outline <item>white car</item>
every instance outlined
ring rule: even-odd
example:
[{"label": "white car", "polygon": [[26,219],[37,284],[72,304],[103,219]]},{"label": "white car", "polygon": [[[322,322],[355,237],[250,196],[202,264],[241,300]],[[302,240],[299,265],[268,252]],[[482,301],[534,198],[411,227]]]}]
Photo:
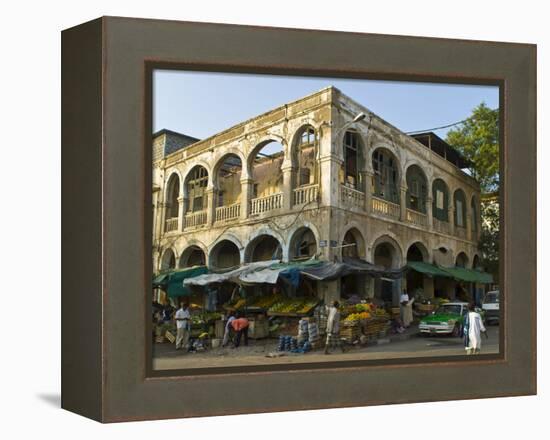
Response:
[{"label": "white car", "polygon": [[491,291],[486,294],[482,303],[482,309],[485,313],[485,322],[488,324],[496,322],[499,322],[500,314],[499,307],[500,295],[498,290],[496,291]]}]

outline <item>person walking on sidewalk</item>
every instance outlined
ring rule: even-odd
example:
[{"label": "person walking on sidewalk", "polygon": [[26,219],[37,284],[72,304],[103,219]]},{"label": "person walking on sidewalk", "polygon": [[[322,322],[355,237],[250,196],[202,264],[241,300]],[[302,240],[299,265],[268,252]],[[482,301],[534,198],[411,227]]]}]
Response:
[{"label": "person walking on sidewalk", "polygon": [[326,343],[324,353],[328,354],[331,347],[339,346],[344,353],[344,348],[340,340],[340,313],[338,309],[339,305],[339,301],[334,301],[329,308],[328,312],[327,323],[326,331],[327,335]]},{"label": "person walking on sidewalk", "polygon": [[176,350],[187,347],[189,341],[190,327],[190,318],[191,318],[188,306],[189,305],[181,301],[180,305],[180,309],[178,309],[175,315],[176,325],[177,329],[176,340]]},{"label": "person walking on sidewalk", "polygon": [[468,355],[475,354],[479,354],[481,349],[481,333],[483,333],[488,340],[488,335],[480,314],[475,311],[475,304],[469,304],[469,312],[466,316],[464,324],[464,339],[466,352]]}]

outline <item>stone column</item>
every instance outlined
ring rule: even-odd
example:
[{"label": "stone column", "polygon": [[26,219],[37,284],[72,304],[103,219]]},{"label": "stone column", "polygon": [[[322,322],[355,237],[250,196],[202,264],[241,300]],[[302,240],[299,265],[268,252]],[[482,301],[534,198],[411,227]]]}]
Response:
[{"label": "stone column", "polygon": [[177,231],[182,231],[184,226],[184,221],[185,209],[186,205],[184,197],[179,196],[181,197],[178,197],[177,201],[179,205],[178,210],[178,224]]},{"label": "stone column", "polygon": [[471,219],[471,214],[469,211],[465,217],[466,219],[465,229],[466,227],[466,239],[468,240],[472,240]]},{"label": "stone column", "polygon": [[402,222],[406,222],[406,217],[407,205],[406,201],[407,195],[407,187],[408,186],[404,185],[400,187],[400,219]]},{"label": "stone column", "polygon": [[241,219],[245,220],[249,218],[250,214],[250,201],[252,197],[253,183],[254,183],[252,179],[245,177],[240,180],[241,184]]},{"label": "stone column", "polygon": [[295,186],[294,178],[294,168],[289,164],[281,166],[281,170],[283,175],[283,210],[288,211],[292,208],[293,204],[293,190]]},{"label": "stone column", "polygon": [[319,161],[320,173],[319,189],[321,196],[320,201],[322,206],[337,206],[340,202],[340,191],[339,170],[342,162],[334,156],[322,156]]},{"label": "stone column", "polygon": [[426,205],[427,225],[429,229],[429,230],[433,230],[433,201],[432,197],[428,197],[426,200]]},{"label": "stone column", "polygon": [[448,209],[449,232],[450,235],[454,235],[455,228],[454,209],[454,208],[451,204]]},{"label": "stone column", "polygon": [[429,277],[425,274],[423,277],[423,292],[425,296],[432,298],[434,297],[434,279],[433,277]]},{"label": "stone column", "polygon": [[372,182],[373,173],[371,170],[363,171],[363,176],[365,184],[364,183],[365,199],[365,205],[364,210],[368,213],[372,212],[372,191],[373,193]]},{"label": "stone column", "polygon": [[373,299],[374,298],[375,290],[375,278],[370,276],[367,276],[367,288],[366,286],[367,292],[367,296],[369,299]]},{"label": "stone column", "polygon": [[160,242],[160,240],[165,230],[166,205],[161,199],[157,204],[157,219],[156,236],[156,240]]},{"label": "stone column", "polygon": [[321,293],[321,297],[324,301],[326,305],[330,304],[333,300],[340,300],[340,288],[341,290],[340,278],[332,281],[325,281],[320,283]]},{"label": "stone column", "polygon": [[206,192],[205,193],[207,200],[207,225],[211,226],[214,224],[215,218],[215,211],[216,205],[215,201],[217,193],[217,192],[218,191],[213,188],[207,188]]}]

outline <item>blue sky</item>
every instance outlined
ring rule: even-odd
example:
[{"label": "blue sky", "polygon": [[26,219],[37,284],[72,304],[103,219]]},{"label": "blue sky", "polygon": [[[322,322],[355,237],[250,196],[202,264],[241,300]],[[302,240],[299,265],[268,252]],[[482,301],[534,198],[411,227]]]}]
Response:
[{"label": "blue sky", "polygon": [[[202,139],[278,106],[300,98],[330,85],[334,86],[404,132],[428,129],[460,121],[469,116],[473,108],[484,101],[490,108],[498,108],[498,87],[425,83],[283,76],[155,70],[153,81],[153,130],[169,129]],[[435,131],[443,139],[448,129]]]}]

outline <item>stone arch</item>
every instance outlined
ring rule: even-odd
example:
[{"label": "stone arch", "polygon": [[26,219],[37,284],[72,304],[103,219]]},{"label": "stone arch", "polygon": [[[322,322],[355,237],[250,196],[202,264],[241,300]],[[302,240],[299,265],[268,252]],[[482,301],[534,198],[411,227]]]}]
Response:
[{"label": "stone arch", "polygon": [[399,172],[401,177],[403,173],[402,170],[402,166],[404,159],[401,150],[396,147],[393,141],[393,139],[389,140],[386,138],[379,136],[378,135],[374,141],[373,139],[372,146],[370,149],[369,156],[369,160],[372,164],[372,157],[374,152],[379,149],[384,149],[390,151],[396,158],[399,165]]},{"label": "stone arch", "polygon": [[434,178],[434,171],[432,167],[426,167],[427,163],[422,161],[416,157],[412,157],[407,159],[405,164],[403,168],[405,176],[407,171],[411,166],[415,166],[419,167],[425,176],[427,181],[427,186],[431,188]]},{"label": "stone arch", "polygon": [[370,158],[372,165],[374,179],[373,194],[375,196],[394,203],[399,204],[400,200],[401,185],[403,179],[401,165],[399,158],[392,150],[385,146],[379,147],[373,149]]},{"label": "stone arch", "polygon": [[455,226],[459,227],[466,228],[467,224],[467,218],[469,211],[467,204],[467,200],[466,195],[463,189],[457,188],[453,194],[454,220]]},{"label": "stone arch", "polygon": [[177,223],[180,212],[180,202],[182,183],[180,174],[176,171],[173,171],[166,181],[164,200],[165,205],[165,220],[167,221],[164,226],[166,232],[177,230]]},{"label": "stone arch", "polygon": [[[419,291],[431,294],[433,293],[433,280],[428,279],[424,274],[415,270],[408,270],[405,276],[406,282],[406,288],[409,295],[413,296]],[[418,262],[431,263],[428,248],[420,241],[414,241],[407,247],[406,254],[406,263]]]},{"label": "stone arch", "polygon": [[[186,174],[183,186],[183,195],[186,205],[183,210],[186,212],[192,212],[205,210],[207,206],[207,189],[211,183],[211,176],[210,169],[200,163],[194,162]],[[189,185],[191,181],[193,181],[193,185]]]},{"label": "stone arch", "polygon": [[[256,144],[249,153],[246,159],[246,173],[253,182],[252,194],[252,198],[262,197],[278,192],[282,191],[283,185],[282,169],[283,165],[287,160],[287,146],[282,142],[272,136],[266,136],[265,139]],[[268,158],[261,159],[257,159],[258,156],[265,147],[272,143],[279,144],[282,148],[282,152],[276,152]]]},{"label": "stone arch", "polygon": [[289,153],[290,161],[293,171],[293,179],[292,186],[297,187],[310,184],[318,183],[318,166],[319,144],[319,138],[320,134],[318,129],[309,122],[301,125],[292,136],[292,140],[290,144]]},{"label": "stone arch", "polygon": [[468,268],[469,264],[469,259],[467,254],[463,251],[462,251],[457,254],[457,255],[455,259],[455,266],[460,267]]},{"label": "stone arch", "polygon": [[339,142],[339,156],[342,162],[340,167],[339,180],[340,184],[345,185],[357,190],[365,192],[365,184],[364,179],[367,168],[368,158],[366,143],[364,138],[359,130],[350,127],[345,130],[342,135],[341,142]]},{"label": "stone arch", "polygon": [[[346,132],[351,131],[356,133],[359,137],[360,142],[363,147],[363,153],[365,160],[365,166],[368,165],[368,155],[369,150],[367,140],[368,142],[368,132],[366,136],[363,129],[359,127],[360,123],[354,123],[347,127],[346,126],[346,130],[342,130],[338,135],[336,142],[337,150],[335,155],[342,161],[344,160],[343,149],[342,147],[344,143],[345,137]],[[368,170],[368,167],[364,168]]]},{"label": "stone arch", "polygon": [[204,167],[207,172],[209,177],[209,181],[210,183],[210,178],[212,169],[211,164],[206,161],[206,160],[198,158],[194,158],[187,166],[181,174],[183,176],[185,176],[183,180],[184,183],[188,178],[191,172],[195,167],[199,166]]},{"label": "stone arch", "polygon": [[178,267],[180,268],[198,266],[202,266],[206,265],[206,254],[202,248],[196,245],[190,245],[184,249],[180,256],[178,260]]},{"label": "stone arch", "polygon": [[[407,247],[407,249],[405,257],[408,262],[409,260],[409,252],[415,247],[419,251],[422,258],[422,260],[420,261],[427,263],[431,263],[431,254],[428,248],[422,241],[418,240],[413,240]],[[417,260],[410,260],[413,261],[419,261]]]},{"label": "stone arch", "polygon": [[218,186],[218,176],[220,169],[224,164],[228,157],[234,156],[240,160],[241,168],[244,170],[246,162],[246,156],[244,156],[241,150],[237,148],[232,148],[227,150],[226,150],[221,154],[216,157],[214,162],[212,166],[212,185],[215,189],[219,189]]},{"label": "stone arch", "polygon": [[377,248],[381,245],[386,244],[394,248],[393,249],[391,267],[389,268],[395,269],[400,268],[403,264],[403,260],[404,260],[402,248],[394,234],[385,233],[385,234],[378,237],[373,243],[371,247],[371,261],[376,265]]},{"label": "stone arch", "polygon": [[432,214],[435,219],[446,222],[450,222],[449,215],[449,208],[451,203],[450,196],[451,192],[448,184],[442,177],[435,177],[431,183],[432,207]]},{"label": "stone arch", "polygon": [[255,237],[250,240],[245,249],[244,256],[245,262],[248,263],[258,261],[267,261],[272,259],[277,260],[283,259],[283,242],[277,238],[273,233],[263,233],[255,234]]},{"label": "stone arch", "polygon": [[481,257],[478,255],[480,254],[475,253],[472,259],[472,269],[480,269],[482,268],[481,263]]},{"label": "stone arch", "polygon": [[[398,242],[389,235],[385,234],[377,238],[374,242],[372,248],[372,256],[371,260],[375,265],[384,267],[386,269],[397,269],[402,266],[403,258],[402,249]],[[374,297],[386,303],[390,303],[395,304],[398,299],[398,292],[400,289],[400,280],[393,282],[382,278],[376,277],[374,281]]]},{"label": "stone arch", "polygon": [[241,154],[230,151],[220,156],[212,168],[213,172],[211,178],[213,190],[214,206],[218,207],[231,205],[240,202],[242,186],[241,180],[243,176],[243,159]]},{"label": "stone arch", "polygon": [[427,207],[429,191],[428,178],[426,173],[423,167],[416,163],[409,163],[404,172],[405,176],[405,181],[407,189],[406,196],[406,202],[407,208],[419,212],[426,214],[427,212]]},{"label": "stone arch", "polygon": [[167,174],[167,178],[165,179],[164,190],[164,200],[167,202],[170,189],[171,182],[174,182],[176,178],[179,184],[178,190],[179,190],[180,197],[182,193],[182,188],[183,180],[181,172],[177,169],[173,169]]},{"label": "stone arch", "polygon": [[253,177],[252,170],[252,166],[255,159],[258,153],[266,146],[271,143],[277,143],[281,144],[283,152],[284,159],[288,159],[286,157],[288,146],[285,138],[279,136],[275,136],[270,134],[267,134],[262,136],[255,140],[253,144],[254,146],[250,149],[246,155],[244,163],[246,167],[248,175],[251,179]]},{"label": "stone arch", "polygon": [[[308,258],[314,257],[319,252],[319,234],[316,228],[309,223],[305,223],[294,228],[288,235],[289,238],[287,247],[283,247],[283,259],[289,261],[293,259]],[[301,245],[304,249],[300,249]]]},{"label": "stone arch", "polygon": [[[351,225],[342,234],[339,242],[343,246],[341,249],[341,254],[342,258],[348,257],[351,258],[358,258],[367,259],[366,244],[365,237],[357,225]],[[355,246],[343,247],[347,244],[355,244]]]},{"label": "stone arch", "polygon": [[176,268],[176,255],[175,250],[171,247],[167,247],[162,253],[162,255],[160,261],[160,265],[159,270],[164,271],[171,270]]},{"label": "stone arch", "polygon": [[212,246],[208,256],[208,263],[209,267],[222,269],[234,267],[240,265],[242,260],[240,246],[234,241],[226,237],[219,240]]}]

